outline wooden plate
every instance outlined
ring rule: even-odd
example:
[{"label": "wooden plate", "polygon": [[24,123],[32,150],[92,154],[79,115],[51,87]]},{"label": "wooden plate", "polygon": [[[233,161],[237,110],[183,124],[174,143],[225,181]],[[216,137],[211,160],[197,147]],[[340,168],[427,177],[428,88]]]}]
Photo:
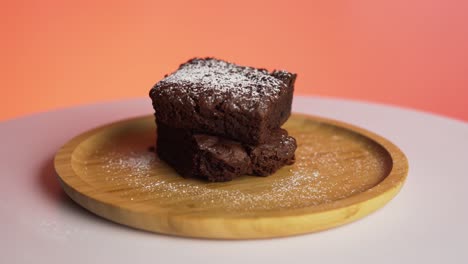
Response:
[{"label": "wooden plate", "polygon": [[387,140],[370,132],[341,122],[305,115],[294,114],[284,126],[297,140],[296,164],[285,167],[269,177],[244,176],[231,182],[221,183],[209,183],[202,180],[182,178],[148,149],[155,141],[155,128],[153,116],[149,116],[121,121],[92,130],[73,139],[61,148],[55,158],[55,167],[64,190],[76,202],[92,212],[109,220],[136,228],[167,234],[192,237],[231,239],[266,238],[301,234],[326,229],[359,219],[381,207],[398,193],[406,177],[408,169],[407,159],[399,149]]}]

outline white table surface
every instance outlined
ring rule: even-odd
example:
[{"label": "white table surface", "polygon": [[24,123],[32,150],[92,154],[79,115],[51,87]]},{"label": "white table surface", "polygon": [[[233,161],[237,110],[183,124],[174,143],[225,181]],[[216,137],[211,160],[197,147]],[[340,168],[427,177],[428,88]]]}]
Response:
[{"label": "white table surface", "polygon": [[166,236],[137,230],[109,222],[90,213],[72,202],[60,188],[52,164],[53,155],[59,147],[72,137],[91,128],[127,117],[151,114],[152,110],[149,99],[137,99],[78,107],[43,113],[0,123],[0,263],[187,263],[424,263],[468,263],[468,124],[463,122],[411,110],[373,104],[334,99],[295,97],[293,110],[336,119],[357,125],[377,133],[389,139],[403,150],[409,159],[410,169],[407,181],[400,193],[384,208],[359,221],[334,229],[306,235],[276,239],[240,241],[202,240]]}]

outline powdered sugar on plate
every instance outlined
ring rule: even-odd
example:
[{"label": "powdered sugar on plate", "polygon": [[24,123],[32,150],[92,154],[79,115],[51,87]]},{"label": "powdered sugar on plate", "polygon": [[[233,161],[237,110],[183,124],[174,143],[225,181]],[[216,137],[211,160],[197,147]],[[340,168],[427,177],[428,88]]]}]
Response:
[{"label": "powdered sugar on plate", "polygon": [[246,176],[229,183],[210,183],[196,179],[183,179],[162,161],[152,152],[147,151],[147,146],[128,146],[124,148],[115,147],[111,149],[106,149],[97,154],[103,177],[98,179],[94,178],[95,184],[110,185],[110,191],[130,201],[136,202],[149,200],[156,205],[178,204],[197,210],[202,210],[207,207],[230,212],[244,212],[263,211],[293,208],[299,208],[318,205],[341,199],[366,190],[380,182],[387,172],[387,158],[378,145],[374,145],[361,139],[357,140],[346,132],[338,130],[331,133],[317,129],[312,133],[298,133],[293,129],[289,129],[292,136],[296,137],[298,144],[296,155],[297,159],[294,165],[284,167],[277,173],[266,178],[250,176]]}]

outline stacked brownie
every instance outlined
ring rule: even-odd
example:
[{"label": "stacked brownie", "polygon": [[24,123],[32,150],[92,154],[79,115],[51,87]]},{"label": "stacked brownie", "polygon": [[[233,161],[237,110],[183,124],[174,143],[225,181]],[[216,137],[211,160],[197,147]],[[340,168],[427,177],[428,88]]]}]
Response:
[{"label": "stacked brownie", "polygon": [[228,181],[243,174],[266,176],[271,174],[283,166],[293,163],[296,146],[295,138],[289,137],[287,131],[280,128],[290,116],[294,85],[296,75],[285,71],[274,71],[270,74],[267,70],[241,66],[212,58],[195,58],[181,65],[178,70],[164,78],[151,89],[150,94],[155,112],[157,127],[157,155],[184,177],[199,177],[214,181]]}]

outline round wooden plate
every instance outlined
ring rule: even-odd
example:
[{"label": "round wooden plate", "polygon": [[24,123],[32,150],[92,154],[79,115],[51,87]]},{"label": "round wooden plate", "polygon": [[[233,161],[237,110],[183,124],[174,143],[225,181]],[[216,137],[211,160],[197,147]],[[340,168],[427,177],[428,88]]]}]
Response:
[{"label": "round wooden plate", "polygon": [[407,175],[408,166],[406,157],[398,148],[387,140],[368,131],[340,122],[306,115],[294,114],[284,126],[297,141],[296,164],[282,168],[276,173],[268,177],[245,176],[226,183],[211,183],[197,179],[184,179],[156,157],[151,148],[155,141],[155,127],[153,115],[123,121],[104,126],[85,133],[73,139],[61,148],[55,158],[55,167],[64,190],[76,202],[92,212],[109,220],[136,228],[167,234],[192,237],[230,239],[266,238],[301,234],[321,230],[344,224],[363,217],[381,207],[398,193]]}]

